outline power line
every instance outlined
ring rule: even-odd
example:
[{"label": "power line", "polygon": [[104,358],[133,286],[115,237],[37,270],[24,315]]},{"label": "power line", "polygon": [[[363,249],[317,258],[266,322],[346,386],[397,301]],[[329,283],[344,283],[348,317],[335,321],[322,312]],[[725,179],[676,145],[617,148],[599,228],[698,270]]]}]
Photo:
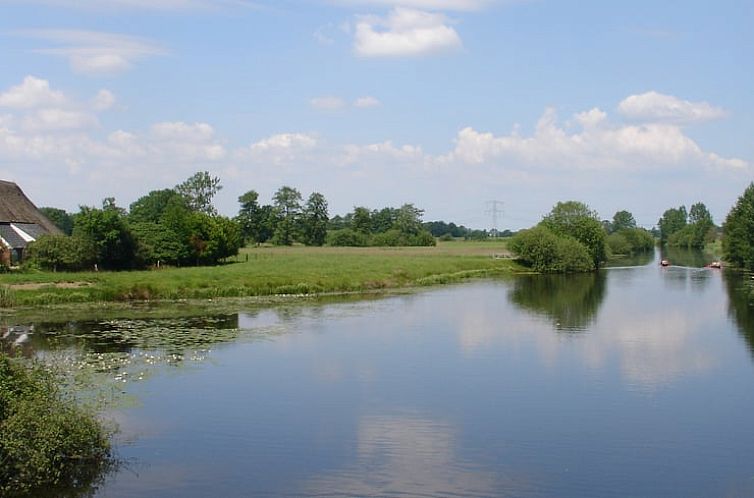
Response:
[{"label": "power line", "polygon": [[503,214],[503,201],[495,200],[491,200],[486,202],[488,208],[485,212],[485,214],[491,214],[492,218],[492,226],[491,233],[496,237],[498,233],[498,216]]}]

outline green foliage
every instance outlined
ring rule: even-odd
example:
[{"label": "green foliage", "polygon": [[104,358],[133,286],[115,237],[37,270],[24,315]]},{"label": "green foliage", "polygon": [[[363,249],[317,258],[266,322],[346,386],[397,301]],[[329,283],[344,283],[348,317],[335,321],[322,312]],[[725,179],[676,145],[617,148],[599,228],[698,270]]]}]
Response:
[{"label": "green foliage", "polygon": [[524,264],[539,272],[548,273],[581,272],[596,269],[593,260],[587,248],[573,237],[556,234],[544,225],[540,225],[530,229],[520,231],[510,240],[509,247]]},{"label": "green foliage", "polygon": [[176,202],[186,204],[185,198],[173,189],[162,189],[153,191],[134,202],[130,205],[128,218],[130,223],[159,223],[169,205]]},{"label": "green foliage", "polygon": [[131,229],[138,241],[138,260],[148,264],[159,264],[178,265],[185,261],[189,258],[188,247],[177,233],[170,228],[159,223],[151,222],[140,222],[131,225]]},{"label": "green foliage", "polygon": [[96,261],[102,268],[119,270],[132,268],[136,266],[136,259],[137,243],[127,224],[123,210],[117,207],[112,199],[105,199],[102,209],[93,208],[82,206],[79,213],[75,216],[73,235],[87,240],[94,248]]},{"label": "green foliage", "polygon": [[614,233],[623,230],[636,228],[636,222],[632,214],[626,210],[622,210],[616,212],[613,217],[612,221],[609,228],[609,233]]},{"label": "green foliage", "polygon": [[399,208],[393,227],[401,232],[401,233],[409,235],[417,235],[423,230],[422,223],[422,216],[424,212],[422,209],[417,208],[412,204],[408,203]]},{"label": "green foliage", "polygon": [[592,268],[598,268],[607,258],[606,233],[596,212],[583,203],[575,201],[558,202],[550,212],[545,216],[540,224],[558,236],[571,237],[583,245],[587,250],[592,261]]},{"label": "green foliage", "polygon": [[250,190],[238,198],[241,207],[235,220],[239,223],[244,240],[260,244],[272,238],[275,229],[276,219],[274,208],[268,205],[260,206],[258,203],[258,195],[256,191]]},{"label": "green foliage", "polygon": [[685,206],[681,206],[678,208],[672,208],[665,211],[658,222],[658,226],[660,231],[660,237],[661,243],[665,244],[669,239],[671,235],[677,232],[685,227],[687,223],[687,212]]},{"label": "green foliage", "polygon": [[754,183],[751,183],[739,198],[728,214],[724,223],[722,244],[724,259],[737,266],[754,271]]},{"label": "green foliage", "polygon": [[16,303],[15,294],[13,290],[8,286],[0,285],[0,308],[9,308],[13,307]]},{"label": "green foliage", "polygon": [[0,495],[39,491],[57,486],[84,487],[95,478],[109,459],[108,435],[94,415],[77,406],[73,400],[65,398],[57,387],[59,380],[41,366],[25,366],[0,354]]},{"label": "green foliage", "polygon": [[348,228],[337,230],[332,230],[328,232],[326,242],[330,246],[340,246],[363,247],[369,245],[369,237],[365,234],[353,230]]},{"label": "green foliage", "polygon": [[213,198],[222,188],[219,177],[213,177],[206,171],[202,172],[198,172],[180,184],[175,187],[175,191],[186,199],[189,208],[193,211],[215,216],[218,213],[212,203]]},{"label": "green foliage", "polygon": [[322,194],[316,192],[311,194],[304,209],[302,221],[303,228],[304,242],[308,245],[320,246],[324,244],[327,234],[327,227],[329,219],[327,202],[325,198]]},{"label": "green foliage", "polygon": [[646,251],[651,251],[654,247],[654,239],[650,232],[641,228],[627,228],[610,234],[607,238],[607,243],[611,253],[614,255],[632,255]]},{"label": "green foliage", "polygon": [[365,207],[355,207],[353,212],[351,226],[353,230],[365,234],[372,233],[372,222],[370,210]]},{"label": "green foliage", "polygon": [[91,268],[97,259],[97,254],[95,246],[89,238],[79,236],[53,235],[42,235],[36,241],[31,243],[27,248],[25,264],[52,271],[77,271]]},{"label": "green foliage", "polygon": [[273,197],[273,201],[276,213],[278,219],[272,241],[277,245],[292,245],[299,235],[299,227],[301,212],[301,207],[302,197],[299,191],[294,188],[283,186],[277,191]]},{"label": "green foliage", "polygon": [[699,202],[692,205],[688,217],[688,221],[683,227],[669,235],[667,239],[668,246],[702,249],[706,243],[714,239],[714,224],[711,215],[703,203]]},{"label": "green foliage", "polygon": [[73,228],[73,219],[72,215],[61,209],[50,207],[43,207],[38,209],[66,235],[71,235]]}]

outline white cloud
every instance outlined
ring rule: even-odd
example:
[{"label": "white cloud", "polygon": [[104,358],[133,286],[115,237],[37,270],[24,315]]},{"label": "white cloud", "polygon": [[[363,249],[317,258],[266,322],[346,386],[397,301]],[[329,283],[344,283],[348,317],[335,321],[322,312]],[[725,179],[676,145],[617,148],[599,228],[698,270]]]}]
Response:
[{"label": "white cloud", "polygon": [[377,98],[370,96],[363,96],[365,97],[360,97],[356,99],[353,103],[354,107],[361,108],[369,108],[381,106],[381,102]]},{"label": "white cloud", "polygon": [[679,124],[708,121],[722,118],[726,116],[725,110],[705,102],[693,102],[680,99],[674,96],[662,94],[654,91],[650,91],[642,94],[632,95],[620,102],[618,109],[620,113],[629,118],[638,120],[671,122]]},{"label": "white cloud", "polygon": [[307,134],[297,133],[284,133],[270,136],[255,143],[250,146],[250,150],[254,152],[259,152],[277,150],[304,149],[308,149],[317,145],[317,141],[315,137]]},{"label": "white cloud", "polygon": [[533,135],[526,137],[515,131],[507,135],[496,136],[491,133],[480,132],[470,127],[462,129],[457,135],[455,149],[444,160],[458,160],[468,164],[499,163],[546,169],[557,168],[567,170],[579,169],[604,171],[614,169],[635,171],[660,168],[685,168],[690,164],[706,167],[724,167],[741,168],[746,163],[740,160],[721,159],[703,151],[679,126],[662,122],[637,125],[612,126],[606,123],[607,115],[598,109],[577,114],[574,119],[582,125],[582,130],[570,133],[557,123],[557,117],[553,109],[548,109],[539,120]]},{"label": "white cloud", "polygon": [[67,58],[73,71],[85,74],[109,74],[121,72],[131,68],[138,61],[149,57],[167,54],[166,50],[154,42],[138,37],[111,33],[77,30],[54,29],[18,30],[17,35],[49,41],[58,46],[37,49],[33,52]]},{"label": "white cloud", "polygon": [[113,93],[105,89],[101,89],[97,94],[91,101],[92,107],[97,111],[102,111],[110,109],[115,103],[116,99]]},{"label": "white cloud", "polygon": [[0,93],[0,107],[5,107],[21,109],[53,105],[60,105],[66,103],[66,99],[62,92],[50,89],[49,81],[31,76],[26,76],[21,84],[12,87],[4,92]]},{"label": "white cloud", "polygon": [[455,29],[448,25],[448,20],[443,14],[427,12],[408,8],[396,7],[389,14],[386,19],[375,16],[360,16],[356,22],[354,40],[354,50],[357,55],[364,57],[400,57],[421,56],[456,50],[462,46],[461,39]]},{"label": "white cloud", "polygon": [[334,96],[324,96],[320,97],[317,97],[310,100],[310,105],[314,108],[320,110],[338,110],[343,108],[346,106],[346,102],[342,98]]},{"label": "white cloud", "polygon": [[184,161],[216,161],[224,159],[227,152],[224,146],[216,139],[214,129],[207,123],[196,123],[190,124],[183,122],[161,122],[150,126],[151,152],[162,157],[177,157]]},{"label": "white cloud", "polygon": [[97,117],[89,113],[75,110],[70,110],[55,108],[46,108],[37,110],[25,117],[22,122],[22,126],[25,131],[36,132],[44,131],[75,130],[96,126],[98,123]]}]

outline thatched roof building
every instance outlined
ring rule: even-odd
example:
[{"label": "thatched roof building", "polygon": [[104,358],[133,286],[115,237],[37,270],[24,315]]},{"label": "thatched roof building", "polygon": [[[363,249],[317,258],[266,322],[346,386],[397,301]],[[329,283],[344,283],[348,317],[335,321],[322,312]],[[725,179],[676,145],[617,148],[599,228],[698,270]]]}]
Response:
[{"label": "thatched roof building", "polygon": [[21,259],[26,246],[43,234],[58,234],[62,233],[48,218],[44,216],[15,183],[0,180],[0,264],[8,264],[12,261],[16,261]]}]

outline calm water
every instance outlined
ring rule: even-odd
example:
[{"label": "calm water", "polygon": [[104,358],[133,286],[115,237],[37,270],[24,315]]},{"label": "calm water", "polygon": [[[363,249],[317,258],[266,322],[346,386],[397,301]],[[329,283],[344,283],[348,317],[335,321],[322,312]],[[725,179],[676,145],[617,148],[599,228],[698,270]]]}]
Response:
[{"label": "calm water", "polygon": [[[111,416],[121,425],[117,452],[124,462],[98,486],[96,496],[376,496],[671,497],[754,496],[754,312],[739,289],[744,277],[693,267],[660,268],[651,262],[645,266],[613,268],[595,275],[522,277],[506,281],[481,281],[427,290],[418,294],[352,303],[290,307],[193,318],[36,324],[21,348],[57,361],[79,362],[98,371],[97,384],[123,394]],[[18,338],[24,329],[19,327],[8,339]]]}]

